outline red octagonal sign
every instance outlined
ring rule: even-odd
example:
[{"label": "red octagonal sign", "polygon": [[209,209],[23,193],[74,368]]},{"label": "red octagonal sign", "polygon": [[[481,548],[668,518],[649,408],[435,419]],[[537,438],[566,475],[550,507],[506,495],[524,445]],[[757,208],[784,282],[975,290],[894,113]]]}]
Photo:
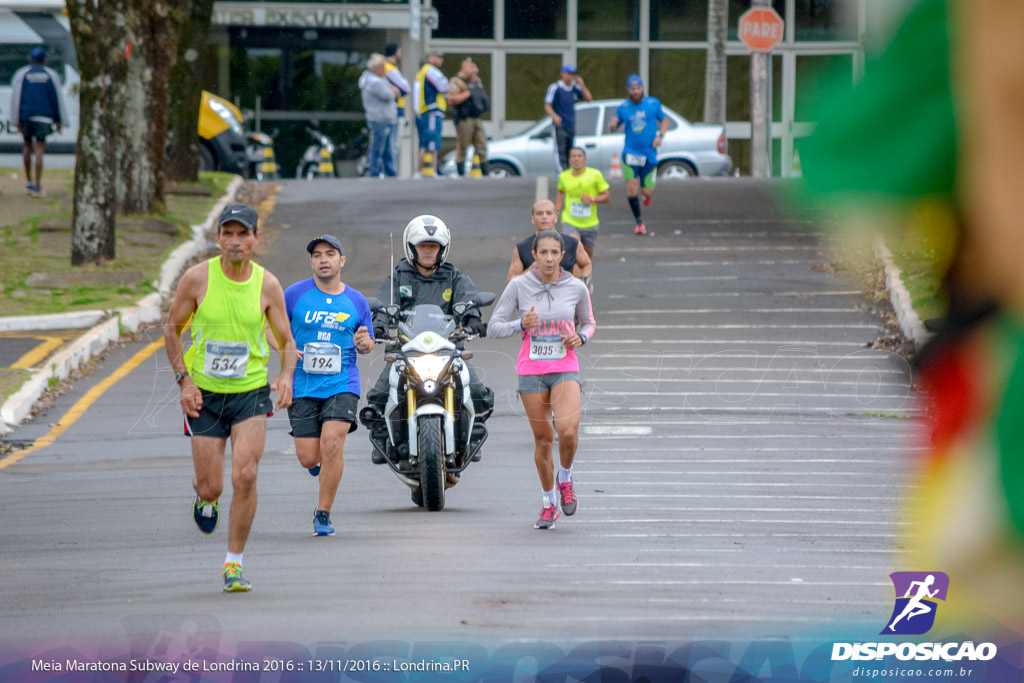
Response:
[{"label": "red octagonal sign", "polygon": [[770,50],[782,40],[784,21],[772,7],[754,7],[745,12],[739,19],[738,31],[739,37],[750,50],[766,52]]}]

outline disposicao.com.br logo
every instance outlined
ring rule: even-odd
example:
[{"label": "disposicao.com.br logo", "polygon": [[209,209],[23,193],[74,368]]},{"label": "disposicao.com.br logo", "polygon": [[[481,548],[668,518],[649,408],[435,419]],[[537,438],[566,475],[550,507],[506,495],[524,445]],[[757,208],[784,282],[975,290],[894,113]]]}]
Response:
[{"label": "disposicao.com.br logo", "polygon": [[[927,572],[895,572],[890,575],[895,591],[895,603],[892,613],[880,635],[923,635],[933,627],[940,601],[946,602],[949,586],[949,577],[943,572],[931,571]],[[993,659],[998,651],[993,643],[976,644],[970,640],[963,642],[902,642],[834,643],[831,660],[880,660],[888,656],[894,656],[901,660],[985,661]]]}]

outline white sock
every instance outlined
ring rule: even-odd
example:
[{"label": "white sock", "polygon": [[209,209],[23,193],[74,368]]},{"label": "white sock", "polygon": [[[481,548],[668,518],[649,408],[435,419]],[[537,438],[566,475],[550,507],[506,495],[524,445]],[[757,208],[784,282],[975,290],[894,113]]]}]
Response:
[{"label": "white sock", "polygon": [[236,553],[227,552],[226,554],[225,565],[229,562],[237,562],[240,566],[242,563],[243,553],[235,554]]},{"label": "white sock", "polygon": [[545,492],[543,494],[543,499],[542,497],[544,507],[549,507],[557,504],[556,490],[552,489],[551,491]]},{"label": "white sock", "polygon": [[559,467],[556,480],[557,485],[563,483],[567,481],[572,481],[572,467],[567,469],[560,466]]}]

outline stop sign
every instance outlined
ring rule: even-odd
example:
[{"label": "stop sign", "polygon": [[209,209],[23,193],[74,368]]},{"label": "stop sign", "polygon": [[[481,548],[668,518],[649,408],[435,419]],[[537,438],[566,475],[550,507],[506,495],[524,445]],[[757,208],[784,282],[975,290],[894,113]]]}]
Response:
[{"label": "stop sign", "polygon": [[753,7],[743,14],[739,20],[738,31],[739,37],[751,51],[768,52],[782,40],[784,22],[774,9],[770,7]]}]

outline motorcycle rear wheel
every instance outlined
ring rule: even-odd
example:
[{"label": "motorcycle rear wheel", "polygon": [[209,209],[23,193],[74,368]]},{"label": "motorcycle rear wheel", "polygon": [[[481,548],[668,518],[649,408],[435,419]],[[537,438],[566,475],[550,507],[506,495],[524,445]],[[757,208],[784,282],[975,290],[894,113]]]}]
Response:
[{"label": "motorcycle rear wheel", "polygon": [[445,500],[445,478],[446,480],[444,437],[442,417],[437,415],[430,415],[419,418],[417,443],[420,466],[420,489],[424,508],[430,511],[437,511],[444,508]]}]

